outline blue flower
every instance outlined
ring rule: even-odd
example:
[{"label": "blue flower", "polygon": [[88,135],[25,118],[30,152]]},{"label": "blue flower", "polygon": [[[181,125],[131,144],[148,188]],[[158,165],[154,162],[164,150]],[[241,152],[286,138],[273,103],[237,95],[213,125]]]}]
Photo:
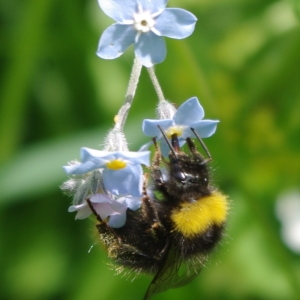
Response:
[{"label": "blue flower", "polygon": [[[139,197],[125,196],[127,197],[121,197],[115,200],[108,195],[104,194],[96,194],[91,196],[89,200],[93,208],[103,221],[109,216],[108,225],[114,228],[119,228],[125,225],[126,221],[126,214],[127,208],[135,211],[140,208],[141,202],[141,198]],[[68,211],[71,212],[77,211],[76,219],[82,219],[86,218],[92,214],[92,212],[89,206],[86,201],[83,203],[78,205],[74,205],[70,206]]]},{"label": "blue flower", "polygon": [[141,165],[142,164],[149,166],[150,162],[150,151],[134,152],[125,151],[116,152],[102,151],[86,148],[81,148],[81,164],[65,166],[63,167],[66,173],[74,175],[79,174],[84,174],[98,169],[102,169],[103,182],[106,189],[114,195],[125,195],[129,194],[136,197],[141,196],[142,192],[143,177],[143,173]]},{"label": "blue flower", "polygon": [[166,46],[162,36],[178,39],[182,39],[191,35],[194,29],[197,18],[192,14],[185,10],[177,8],[165,8],[167,4],[168,0],[97,0],[103,12],[116,21],[116,23],[107,28],[102,35],[98,46],[97,55],[102,58],[107,59],[114,59],[122,55],[130,45],[134,44],[135,50],[135,55],[144,66],[149,67],[161,62],[166,58]]},{"label": "blue flower", "polygon": [[161,140],[161,149],[163,156],[167,156],[170,150],[158,127],[159,124],[169,138],[174,134],[177,134],[179,141],[181,147],[185,142],[186,138],[194,136],[190,128],[194,128],[201,138],[205,138],[210,136],[214,134],[216,130],[217,124],[220,121],[214,120],[202,120],[204,116],[204,111],[197,98],[194,97],[189,99],[181,105],[175,113],[172,119],[165,119],[155,120],[145,119],[143,122],[143,131],[145,135],[152,137],[156,137],[157,140]]}]

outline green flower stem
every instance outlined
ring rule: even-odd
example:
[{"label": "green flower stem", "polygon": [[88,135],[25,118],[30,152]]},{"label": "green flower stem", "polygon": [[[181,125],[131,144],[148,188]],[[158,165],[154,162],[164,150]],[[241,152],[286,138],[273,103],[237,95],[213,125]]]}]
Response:
[{"label": "green flower stem", "polygon": [[142,67],[142,65],[137,58],[135,58],[130,78],[129,83],[125,97],[125,101],[121,108],[120,109],[115,120],[116,124],[115,125],[115,129],[118,129],[119,131],[123,131],[126,120],[135,95],[136,89],[138,84],[141,71]]},{"label": "green flower stem", "polygon": [[149,67],[151,68],[147,68],[147,70],[149,74],[150,78],[152,82],[158,97],[159,101],[164,101],[165,99],[161,88],[157,78],[154,71],[154,67]]}]

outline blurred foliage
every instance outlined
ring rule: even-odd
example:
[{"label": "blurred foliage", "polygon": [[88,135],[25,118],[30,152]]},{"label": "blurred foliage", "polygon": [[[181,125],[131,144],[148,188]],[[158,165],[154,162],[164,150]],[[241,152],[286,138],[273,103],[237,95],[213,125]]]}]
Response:
[{"label": "blurred foliage", "polygon": [[[67,0],[63,1],[37,0],[12,0],[0,2],[0,57],[1,61],[0,84],[0,240],[0,299],[141,299],[151,278],[146,276],[132,281],[115,275],[108,266],[105,252],[98,243],[93,219],[74,222],[74,215],[66,212],[71,200],[61,194],[59,186],[67,177],[60,167],[70,160],[78,157],[81,146],[96,148],[101,144],[124,97],[132,63],[132,53],[128,52],[117,60],[105,61],[97,58],[95,53],[100,35],[112,21],[101,12],[95,0]],[[191,38],[181,41],[167,39],[168,55],[166,61],[155,68],[166,97],[178,105],[192,96],[198,96],[206,111],[206,117],[221,120],[217,133],[206,142],[213,156],[214,180],[221,189],[230,196],[232,209],[226,238],[197,279],[188,286],[159,295],[155,299],[300,299],[300,256],[285,246],[280,235],[281,225],[274,213],[276,200],[283,192],[298,189],[300,181],[300,5],[298,0],[190,0],[186,1],[172,0],[168,5],[187,9],[199,17],[196,29]],[[133,151],[148,140],[139,128],[143,118],[153,118],[156,97],[147,72],[143,71],[135,100],[126,128],[127,135]]]}]

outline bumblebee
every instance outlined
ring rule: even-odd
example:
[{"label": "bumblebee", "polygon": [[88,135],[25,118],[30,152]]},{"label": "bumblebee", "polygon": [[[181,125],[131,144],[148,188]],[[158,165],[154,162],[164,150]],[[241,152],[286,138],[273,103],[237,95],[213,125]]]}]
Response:
[{"label": "bumblebee", "polygon": [[175,288],[185,285],[198,276],[209,254],[221,239],[224,229],[229,208],[227,198],[213,187],[210,182],[209,169],[208,164],[211,160],[211,156],[201,139],[195,131],[191,128],[207,154],[207,158],[200,154],[191,138],[187,138],[188,154],[180,148],[177,134],[172,135],[170,143],[161,127],[160,129],[170,149],[168,162],[162,156],[154,138],[154,143],[156,150],[148,178],[145,179],[141,209],[135,211],[127,210],[127,222],[122,228],[111,228],[93,209],[92,205],[88,202],[99,222],[96,226],[101,240],[107,249],[108,255],[118,266],[119,270],[128,269],[135,272],[153,274],[154,277],[145,295],[144,300],[148,299],[155,294],[171,288]]}]

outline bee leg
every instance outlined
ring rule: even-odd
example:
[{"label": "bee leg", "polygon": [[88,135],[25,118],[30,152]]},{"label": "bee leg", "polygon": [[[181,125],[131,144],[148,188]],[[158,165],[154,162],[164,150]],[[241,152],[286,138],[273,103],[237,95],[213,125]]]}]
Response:
[{"label": "bee leg", "polygon": [[156,140],[157,139],[153,138],[153,142],[156,150],[155,153],[152,166],[152,177],[155,182],[155,184],[160,185],[161,185],[164,183],[162,174],[160,168],[161,163],[162,161],[166,163],[164,159],[161,154],[161,152],[156,142]]},{"label": "bee leg", "polygon": [[97,213],[91,203],[90,199],[86,199],[86,201],[93,214],[95,215],[97,219],[100,223],[103,222],[103,221],[99,215]]},{"label": "bee leg", "polygon": [[[149,252],[147,247],[144,245],[140,245],[137,237],[133,234],[131,229],[127,227],[115,228],[111,228],[106,221],[102,220],[93,207],[89,199],[86,199],[87,203],[99,222],[96,226],[101,241],[104,245],[108,254],[108,257],[114,261],[119,266],[115,268],[117,272],[121,272],[127,268],[139,273],[141,272],[156,273],[158,266],[158,262],[161,256],[157,256],[156,253]],[[148,224],[150,231],[156,222],[152,223],[153,217],[155,210],[150,204],[148,205],[141,204],[147,211],[148,218],[152,222]],[[155,243],[156,232],[151,235],[153,238]],[[130,213],[127,217],[131,219],[133,218]]]},{"label": "bee leg", "polygon": [[[87,203],[99,222],[96,226],[98,230],[98,232],[102,235],[104,243],[108,246],[113,245],[119,245],[118,248],[122,248],[122,251],[127,252],[131,252],[141,256],[147,256],[146,254],[140,251],[136,248],[135,247],[125,243],[121,235],[117,233],[117,231],[112,228],[104,221],[101,218],[97,213],[91,204],[90,200],[86,199]],[[153,217],[154,215],[158,219],[157,213],[154,207],[149,203],[149,204],[145,206],[150,210],[147,213],[148,218],[152,217],[151,218],[154,222],[151,227],[155,228],[155,227],[159,226],[160,222],[155,221]],[[147,193],[145,187],[145,183],[144,186],[144,193]],[[148,200],[150,199],[147,194]]]},{"label": "bee leg", "polygon": [[127,269],[139,273],[143,272],[150,273],[155,273],[158,268],[158,262],[160,258],[155,253],[149,252],[147,247],[140,245],[139,240],[139,236],[133,235],[131,236],[127,234],[133,232],[127,228],[123,228],[115,230],[109,226],[106,222],[102,221],[102,222],[96,225],[99,235],[101,241],[104,245],[108,254],[108,257],[113,260],[116,265],[117,266],[113,268],[119,273],[120,273]]},{"label": "bee leg", "polygon": [[107,222],[103,221],[101,218],[94,209],[90,202],[90,200],[87,200],[88,205],[99,222],[100,223],[96,225],[97,230],[100,235],[100,238],[106,247],[108,252],[108,256],[113,259],[114,259],[119,262],[122,260],[121,256],[127,253],[131,253],[134,255],[146,256],[145,254],[140,252],[138,249],[131,245],[124,242],[122,235],[117,233],[117,231],[110,227]]},{"label": "bee leg", "polygon": [[157,211],[154,203],[150,196],[148,195],[147,190],[147,181],[148,174],[145,174],[145,179],[143,185],[142,207],[142,214],[143,214],[145,219],[151,220],[152,225],[150,226],[152,227],[154,226],[155,228],[154,224],[157,224],[157,226],[161,226],[161,225]]},{"label": "bee leg", "polygon": [[[96,226],[100,235],[102,232],[105,236],[109,236],[113,237],[118,240],[119,243],[122,243],[122,238],[118,235],[114,229],[109,226],[108,225],[105,221],[103,221],[99,215],[97,213],[91,203],[89,199],[86,199],[87,203],[88,203],[89,207],[93,213],[96,217],[96,219],[100,222]],[[106,244],[105,240],[104,243]]]}]

